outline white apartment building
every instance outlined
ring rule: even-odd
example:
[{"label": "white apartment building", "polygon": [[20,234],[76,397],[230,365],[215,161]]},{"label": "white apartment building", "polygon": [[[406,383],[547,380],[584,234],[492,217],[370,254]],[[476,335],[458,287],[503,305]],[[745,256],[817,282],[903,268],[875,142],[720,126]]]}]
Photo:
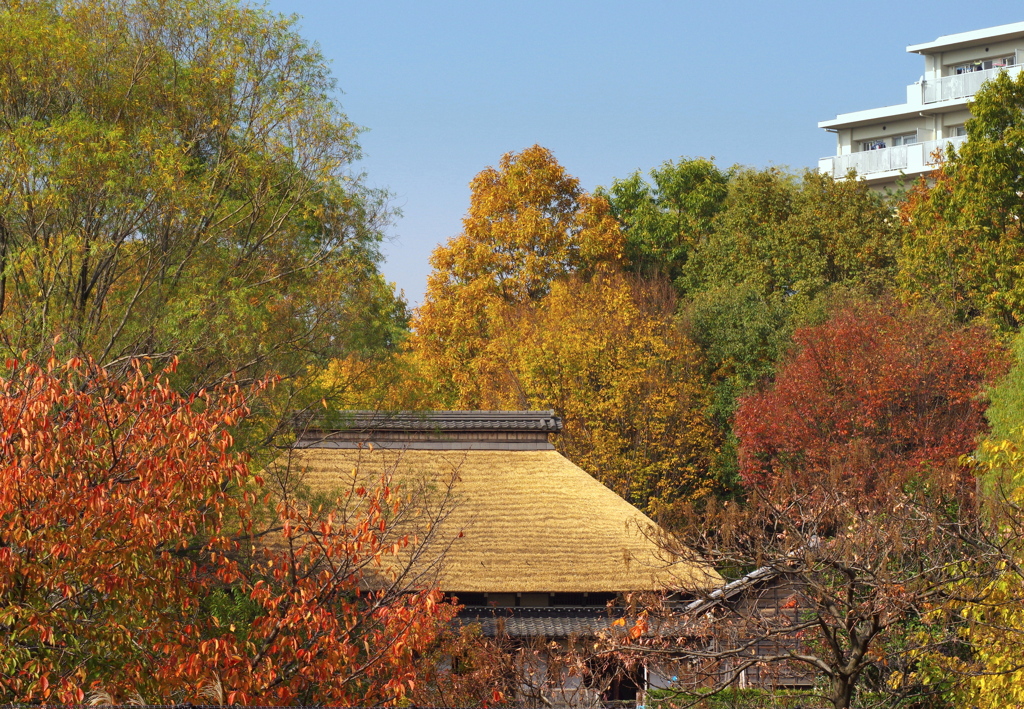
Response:
[{"label": "white apartment building", "polygon": [[1021,71],[1024,66],[1024,21],[986,29],[943,36],[934,41],[907,47],[907,52],[923,55],[925,62],[925,74],[919,81],[907,87],[907,100],[905,104],[841,114],[834,119],[820,122],[819,127],[837,135],[837,155],[819,160],[819,170],[841,179],[852,169],[870,185],[884,189],[904,178],[907,182],[932,169],[948,143],[958,145],[966,139],[964,123],[971,116],[967,104],[983,83],[1001,71]]}]

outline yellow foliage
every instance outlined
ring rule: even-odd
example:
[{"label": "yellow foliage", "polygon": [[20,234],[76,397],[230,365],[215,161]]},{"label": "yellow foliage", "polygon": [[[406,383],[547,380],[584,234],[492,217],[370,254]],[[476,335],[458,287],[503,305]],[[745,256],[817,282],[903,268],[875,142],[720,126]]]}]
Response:
[{"label": "yellow foliage", "polygon": [[435,406],[425,379],[417,372],[415,359],[406,354],[400,353],[388,358],[367,358],[354,355],[334,360],[314,377],[313,386],[334,406],[341,409],[357,409],[391,411],[428,409]]},{"label": "yellow foliage", "polygon": [[711,394],[699,371],[699,351],[673,323],[674,297],[668,285],[646,283],[614,272],[596,275],[588,281],[576,276],[553,283],[549,294],[536,305],[508,306],[495,330],[487,351],[495,371],[479,382],[485,408],[553,409],[564,418],[565,430],[555,441],[560,451],[625,498],[652,513],[680,499],[691,499],[712,491],[717,483],[707,475],[716,446],[716,435],[706,416]]},{"label": "yellow foliage", "polygon": [[984,460],[979,466],[990,489],[988,514],[1005,540],[1004,552],[1010,554],[1000,566],[994,580],[982,587],[958,594],[973,599],[964,606],[939,609],[938,613],[954,611],[966,622],[962,633],[971,648],[970,658],[966,660],[941,655],[929,657],[929,663],[967,678],[953,690],[955,706],[969,706],[978,709],[999,709],[1010,706],[1024,706],[1024,667],[1021,650],[1024,645],[1024,582],[1019,565],[1024,561],[1024,547],[1020,535],[1021,525],[1020,512],[1024,499],[1024,490],[1020,485],[1024,471],[1024,454],[1019,430],[1012,440],[982,442]]},{"label": "yellow foliage", "polygon": [[548,150],[536,145],[517,154],[504,154],[498,168],[488,167],[473,179],[470,209],[463,221],[463,232],[433,253],[426,297],[413,320],[414,337],[413,346],[426,376],[437,385],[436,396],[448,406],[471,408],[481,405],[477,382],[491,367],[484,354],[495,314],[510,304],[536,302],[545,296],[553,280],[573,274],[589,274],[601,267],[619,263],[623,260],[624,238],[606,200],[584,193],[576,179],[568,175]]},{"label": "yellow foliage", "polygon": [[472,200],[462,234],[434,252],[426,300],[415,316],[406,366],[432,389],[434,408],[474,408],[554,409],[566,423],[555,444],[569,458],[623,496],[652,513],[678,499],[703,495],[716,485],[707,475],[717,436],[705,416],[711,394],[698,372],[698,349],[680,333],[674,322],[675,297],[669,286],[631,279],[622,274],[624,238],[605,200],[585,194],[548,151],[536,145],[518,154],[505,154],[498,168],[487,168],[472,182]]}]

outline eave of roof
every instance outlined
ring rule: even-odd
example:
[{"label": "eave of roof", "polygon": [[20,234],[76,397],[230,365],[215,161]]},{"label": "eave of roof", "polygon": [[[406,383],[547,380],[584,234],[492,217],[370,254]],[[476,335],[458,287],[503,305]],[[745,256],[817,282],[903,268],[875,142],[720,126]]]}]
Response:
[{"label": "eave of roof", "polygon": [[1024,37],[1024,22],[1017,22],[983,29],[941,36],[934,41],[908,46],[906,51],[910,53],[929,54],[958,49],[985,43],[1003,41],[1020,37]]},{"label": "eave of roof", "polygon": [[512,637],[546,638],[591,637],[609,629],[615,621],[624,615],[621,609],[571,607],[521,608],[466,607],[458,613],[457,622],[462,625],[479,624],[483,635],[490,637],[501,635]]},{"label": "eave of roof", "polygon": [[926,115],[945,113],[961,109],[967,105],[969,98],[951,100],[921,105],[904,104],[840,114],[834,119],[819,122],[818,127],[824,129],[834,129],[861,127],[885,121],[901,120]]}]

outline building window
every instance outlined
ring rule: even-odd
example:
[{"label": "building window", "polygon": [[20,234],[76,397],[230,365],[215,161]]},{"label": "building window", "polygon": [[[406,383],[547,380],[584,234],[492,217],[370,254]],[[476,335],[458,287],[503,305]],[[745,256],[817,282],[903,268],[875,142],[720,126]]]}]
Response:
[{"label": "building window", "polygon": [[887,146],[884,139],[873,139],[871,140],[861,142],[861,151],[867,151],[883,149]]},{"label": "building window", "polygon": [[988,70],[996,68],[1004,68],[1016,65],[1016,59],[1015,54],[998,58],[983,60],[979,60],[955,66],[953,71],[957,75]]},{"label": "building window", "polygon": [[964,137],[968,134],[964,125],[959,125],[957,126],[953,126],[948,129],[948,137]]},{"label": "building window", "polygon": [[892,141],[893,146],[909,145],[916,144],[918,141],[917,133],[915,133],[893,136]]}]

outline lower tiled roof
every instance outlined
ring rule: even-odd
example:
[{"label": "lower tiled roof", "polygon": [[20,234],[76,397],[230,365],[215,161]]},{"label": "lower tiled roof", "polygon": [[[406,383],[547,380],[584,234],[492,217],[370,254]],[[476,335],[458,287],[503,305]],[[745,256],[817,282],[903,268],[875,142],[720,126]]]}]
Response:
[{"label": "lower tiled roof", "polygon": [[467,607],[458,614],[458,622],[464,624],[479,623],[485,636],[492,637],[499,635],[523,638],[530,637],[563,638],[573,636],[592,636],[606,629],[622,615],[621,611],[598,607],[495,608],[489,607]]}]

